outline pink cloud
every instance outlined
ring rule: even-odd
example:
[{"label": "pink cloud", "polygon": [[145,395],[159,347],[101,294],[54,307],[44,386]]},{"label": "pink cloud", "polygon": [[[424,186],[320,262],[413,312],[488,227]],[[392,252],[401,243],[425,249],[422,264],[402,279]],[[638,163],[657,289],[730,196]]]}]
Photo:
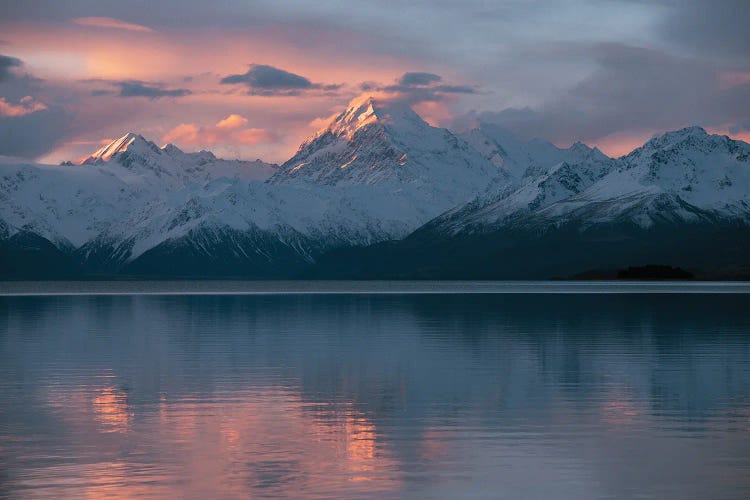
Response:
[{"label": "pink cloud", "polygon": [[145,26],[126,22],[114,18],[106,17],[82,17],[73,19],[75,24],[100,28],[115,29],[119,29],[131,31],[148,32],[153,32],[154,30]]},{"label": "pink cloud", "polygon": [[745,85],[750,84],[750,72],[725,72],[719,74],[719,83],[720,89],[724,90],[732,88],[741,85]]},{"label": "pink cloud", "polygon": [[236,114],[231,114],[224,119],[220,121],[216,124],[216,128],[220,129],[229,130],[238,128],[243,126],[247,124],[248,120],[240,115]]},{"label": "pink cloud", "polygon": [[[3,39],[24,50],[17,54],[42,77],[48,76],[47,72],[59,57],[76,58],[84,63],[72,67],[68,64],[64,78],[120,78],[161,81],[207,72],[212,73],[211,86],[224,93],[229,89],[217,85],[220,78],[246,70],[249,63],[267,64],[304,76],[314,82],[358,84],[363,81],[390,81],[414,66],[411,60],[375,53],[364,56],[347,48],[352,34],[328,33],[316,37],[302,52],[298,45],[287,39],[283,30],[264,28],[250,30],[221,30],[211,27],[186,31],[154,32],[145,37],[143,30],[123,29],[123,25],[136,26],[116,19],[85,17],[82,23],[57,25],[3,25]],[[82,30],[80,25],[120,29]]]},{"label": "pink cloud", "polygon": [[336,119],[341,112],[341,110],[338,110],[332,114],[322,117],[318,117],[309,122],[308,127],[316,132],[328,126],[332,122]]},{"label": "pink cloud", "polygon": [[176,127],[165,134],[162,138],[163,142],[178,142],[190,144],[197,143],[200,129],[196,124],[181,124]]},{"label": "pink cloud", "polygon": [[454,118],[446,102],[436,101],[424,101],[415,104],[412,107],[416,113],[420,115],[426,122],[433,126],[439,127],[449,123]]},{"label": "pink cloud", "polygon": [[30,96],[26,96],[20,100],[18,104],[13,104],[0,97],[0,116],[13,117],[19,117],[39,111],[47,109],[46,105],[38,101],[36,101]]},{"label": "pink cloud", "polygon": [[[210,27],[182,31],[172,30],[149,33],[124,29],[84,29],[80,24],[69,23],[60,25],[12,25],[4,27],[3,38],[22,50],[15,52],[37,76],[49,82],[59,82],[68,96],[75,96],[66,106],[76,112],[69,139],[45,157],[45,161],[58,162],[91,152],[79,141],[93,141],[105,136],[118,137],[131,129],[149,138],[166,137],[181,147],[208,148],[217,154],[279,162],[287,159],[311,132],[310,121],[340,111],[357,92],[362,81],[390,82],[416,65],[410,59],[377,53],[365,54],[350,50],[354,34],[328,31],[313,38],[303,51],[281,31],[263,27],[257,30],[220,30]],[[218,84],[222,78],[242,71],[250,63],[267,64],[304,76],[314,82],[341,83],[345,86],[333,93],[321,92],[304,98],[251,96]],[[193,93],[178,104],[169,100],[140,102],[111,95],[91,96],[105,84],[97,81],[137,80],[162,83],[170,88],[189,88]],[[231,116],[241,109],[247,123]],[[311,128],[317,130],[326,123],[318,123]],[[283,135],[270,132],[283,129]]]},{"label": "pink cloud", "polygon": [[249,120],[237,114],[231,114],[212,126],[201,126],[191,123],[183,123],[164,134],[162,138],[163,142],[173,142],[177,144],[198,147],[218,145],[230,145],[234,144],[251,145],[274,142],[278,139],[274,134],[262,128],[245,127]]},{"label": "pink cloud", "polygon": [[264,129],[260,128],[248,128],[237,131],[232,137],[239,143],[247,145],[252,145],[260,143],[271,142],[275,141],[275,136]]}]

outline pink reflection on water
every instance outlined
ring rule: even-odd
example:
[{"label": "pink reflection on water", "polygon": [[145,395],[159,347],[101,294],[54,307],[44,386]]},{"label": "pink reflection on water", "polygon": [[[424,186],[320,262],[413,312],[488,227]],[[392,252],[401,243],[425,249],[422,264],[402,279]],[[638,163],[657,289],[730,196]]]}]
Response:
[{"label": "pink reflection on water", "polygon": [[624,389],[617,389],[608,392],[600,403],[600,412],[603,423],[617,427],[632,427],[643,424],[644,419],[646,419],[649,410],[644,403],[635,397],[628,391]]},{"label": "pink reflection on water", "polygon": [[98,394],[93,397],[92,403],[95,416],[97,420],[104,428],[104,432],[123,432],[127,431],[132,415],[127,403],[127,396],[125,392],[113,386],[109,386],[98,390]]},{"label": "pink reflection on water", "polygon": [[45,467],[26,479],[26,485],[55,496],[94,498],[130,498],[138,496],[208,498],[256,496],[261,493],[288,497],[300,495],[350,497],[359,495],[399,491],[398,465],[390,450],[382,444],[375,423],[352,402],[314,403],[303,400],[298,391],[287,387],[278,387],[163,397],[153,404],[134,406],[128,400],[127,392],[115,386],[105,377],[100,385],[89,385],[49,391],[49,402],[56,410],[72,443],[65,443],[65,450],[76,450],[77,455],[66,457],[66,463]]}]

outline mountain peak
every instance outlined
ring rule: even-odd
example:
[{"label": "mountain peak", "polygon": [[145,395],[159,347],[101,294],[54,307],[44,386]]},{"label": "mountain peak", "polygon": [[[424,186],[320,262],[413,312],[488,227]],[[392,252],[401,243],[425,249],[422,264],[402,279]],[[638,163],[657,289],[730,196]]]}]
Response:
[{"label": "mountain peak", "polygon": [[568,149],[571,151],[581,152],[583,153],[591,151],[593,151],[593,148],[582,142],[578,141],[575,141]]},{"label": "mountain peak", "polygon": [[691,126],[673,131],[667,132],[661,135],[661,137],[675,138],[696,137],[705,137],[709,135],[707,131],[703,127],[697,126]]},{"label": "mountain peak", "polygon": [[128,133],[104,146],[85,159],[81,164],[90,164],[102,161],[108,161],[115,155],[126,151],[140,153],[142,154],[148,151],[154,151],[161,152],[157,146],[151,142],[145,139],[142,135],[132,132]]},{"label": "mountain peak", "polygon": [[318,135],[329,132],[336,136],[344,136],[351,137],[359,130],[374,123],[401,128],[408,128],[428,126],[426,122],[404,102],[390,98],[380,97],[364,94],[352,100],[344,111],[335,117],[326,128],[320,131]]},{"label": "mountain peak", "polygon": [[710,134],[703,128],[699,126],[691,126],[673,131],[669,131],[651,138],[642,148],[652,148],[657,149],[671,146],[690,139],[696,139],[701,140],[710,137]]},{"label": "mountain peak", "polygon": [[168,143],[161,147],[161,150],[168,154],[173,155],[185,154],[184,153],[180,148],[179,148],[172,143]]},{"label": "mountain peak", "polygon": [[566,150],[578,160],[585,159],[604,161],[610,158],[597,147],[592,147],[580,141],[577,141]]},{"label": "mountain peak", "polygon": [[704,136],[709,134],[707,132],[703,127],[699,126],[688,126],[675,132],[690,135],[700,135]]}]

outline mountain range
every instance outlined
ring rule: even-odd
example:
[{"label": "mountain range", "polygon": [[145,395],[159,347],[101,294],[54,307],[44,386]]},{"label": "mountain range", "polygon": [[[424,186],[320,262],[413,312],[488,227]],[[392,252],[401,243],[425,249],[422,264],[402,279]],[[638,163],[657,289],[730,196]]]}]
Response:
[{"label": "mountain range", "polygon": [[543,140],[522,141],[498,126],[481,122],[462,134],[429,125],[406,104],[361,96],[300,147],[294,156],[283,164],[218,159],[210,152],[185,153],[171,143],[161,147],[132,132],[100,149],[78,164],[44,165],[9,159],[0,159],[0,278],[143,277],[347,278],[400,278],[543,279],[586,271],[658,263],[716,272],[748,266],[750,245],[750,145],[692,127],[657,136],[628,155],[616,159],[578,142],[565,150]]}]

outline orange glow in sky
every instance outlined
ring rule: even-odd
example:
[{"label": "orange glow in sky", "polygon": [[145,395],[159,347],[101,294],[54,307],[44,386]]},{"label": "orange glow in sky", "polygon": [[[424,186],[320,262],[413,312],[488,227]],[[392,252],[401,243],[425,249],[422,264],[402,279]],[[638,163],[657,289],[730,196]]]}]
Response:
[{"label": "orange glow in sky", "polygon": [[[17,70],[45,80],[23,102],[0,95],[0,117],[19,117],[55,105],[67,110],[71,121],[64,137],[40,160],[53,163],[91,154],[86,145],[135,131],[154,141],[172,142],[186,150],[211,149],[218,155],[283,162],[294,153],[302,141],[322,127],[352,99],[366,89],[369,94],[394,85],[404,73],[412,71],[433,72],[442,76],[441,83],[474,86],[479,92],[445,94],[440,99],[415,101],[414,108],[432,126],[449,126],[481,101],[485,107],[493,96],[498,101],[487,109],[501,109],[514,96],[484,91],[480,82],[464,81],[460,68],[438,59],[423,59],[415,53],[378,50],[366,33],[347,28],[325,29],[312,25],[260,24],[251,29],[200,27],[187,29],[102,16],[77,16],[60,23],[20,22],[0,25],[3,43],[0,52],[23,60],[24,68]],[[244,75],[253,64],[272,66],[310,81],[309,87],[286,93],[254,93],[244,84],[221,84],[228,75]],[[645,127],[597,137],[571,137],[570,141],[581,140],[615,158],[628,153],[655,134],[666,131]],[[716,72],[719,89],[731,89],[750,83],[750,73],[740,70]],[[750,132],[739,132],[728,135],[747,141]],[[719,129],[723,134],[735,129],[728,125]]]},{"label": "orange glow in sky", "polygon": [[609,156],[615,158],[626,155],[642,145],[657,133],[653,131],[646,130],[638,133],[628,133],[614,134],[595,140],[589,142],[590,146],[599,148],[603,152]]}]

